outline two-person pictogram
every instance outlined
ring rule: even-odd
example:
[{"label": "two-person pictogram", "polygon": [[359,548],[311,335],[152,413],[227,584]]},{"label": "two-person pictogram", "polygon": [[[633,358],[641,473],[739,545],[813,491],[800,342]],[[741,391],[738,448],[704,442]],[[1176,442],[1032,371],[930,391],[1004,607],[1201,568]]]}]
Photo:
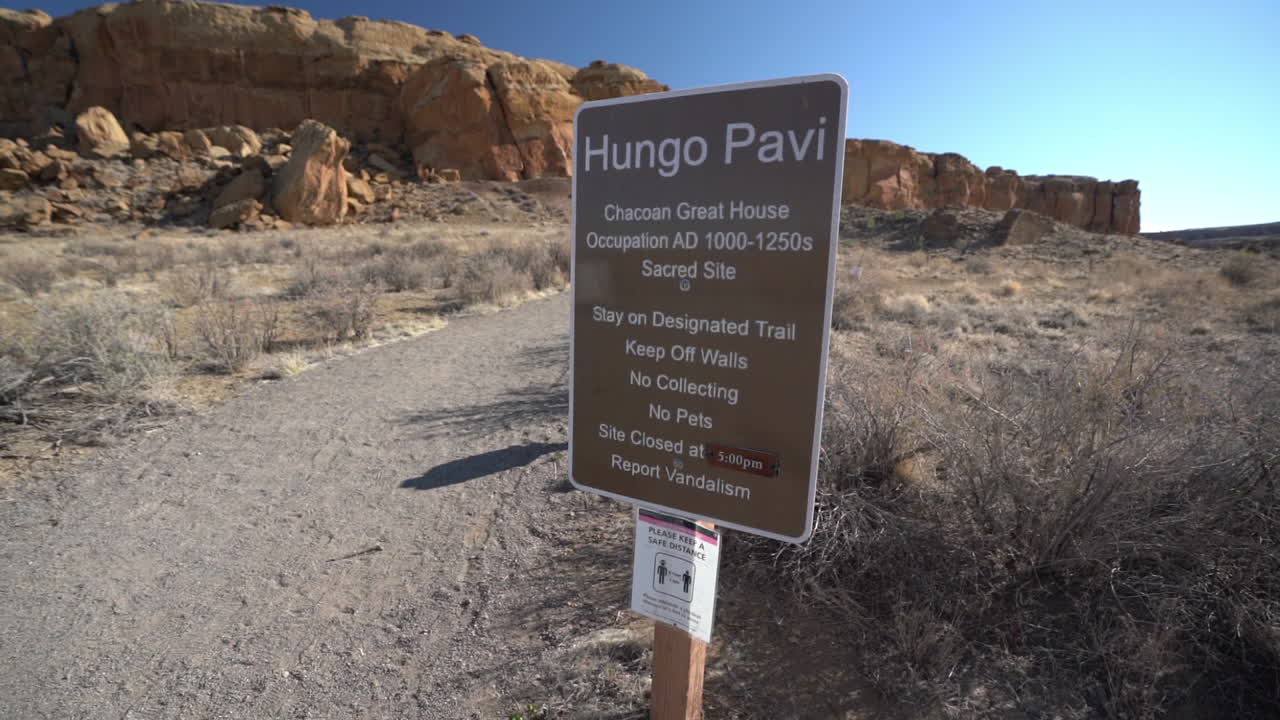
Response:
[{"label": "two-person pictogram", "polygon": [[676,556],[658,552],[655,559],[653,587],[656,591],[676,598],[688,603],[691,599],[695,578],[694,567],[692,563]]}]

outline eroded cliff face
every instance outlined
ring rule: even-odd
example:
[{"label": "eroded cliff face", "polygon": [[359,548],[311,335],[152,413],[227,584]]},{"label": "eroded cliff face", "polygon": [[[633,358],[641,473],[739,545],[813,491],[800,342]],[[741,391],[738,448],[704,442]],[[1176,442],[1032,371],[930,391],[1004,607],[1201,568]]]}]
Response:
[{"label": "eroded cliff face", "polygon": [[[40,11],[0,10],[0,136],[29,137],[56,126],[71,132],[75,116],[96,105],[114,112],[127,134],[239,125],[261,130],[294,128],[305,119],[316,119],[356,142],[404,143],[423,177],[445,172],[467,179],[517,180],[572,173],[572,115],[581,102],[669,90],[634,68],[598,61],[579,69],[556,62],[524,58],[484,47],[476,37],[353,16],[335,21],[314,19],[305,11],[276,6],[254,7],[190,1],[139,0],[126,4],[106,4],[54,20]],[[1136,181],[1112,182],[1079,177],[1024,177],[997,167],[982,171],[960,155],[923,153],[885,140],[849,140],[847,145],[843,201],[887,209],[969,206],[997,210],[1027,208],[1093,231],[1131,233],[1139,231],[1139,194]]]},{"label": "eroded cliff face", "polygon": [[1005,211],[1014,208],[1028,209],[1094,232],[1136,234],[1140,228],[1140,194],[1136,180],[1113,182],[1078,176],[1019,176],[1016,172],[998,167],[981,170],[961,155],[950,153],[939,154],[918,152],[912,148],[883,140],[847,140],[842,202],[890,210],[905,209],[928,209],[953,206]]},{"label": "eroded cliff face", "polygon": [[669,89],[631,68],[598,62],[580,70],[552,61],[530,60],[482,46],[476,37],[352,16],[335,21],[313,19],[306,11],[278,7],[248,7],[214,3],[143,0],[126,4],[107,4],[55,20],[41,12],[0,11],[0,135],[31,136],[54,124],[66,127],[74,116],[93,105],[111,109],[127,131],[151,132],[236,124],[259,129],[292,128],[305,119],[317,119],[356,141],[407,141],[428,169],[457,168],[466,178],[515,179],[567,174],[571,170],[572,114],[585,97],[610,97]]}]

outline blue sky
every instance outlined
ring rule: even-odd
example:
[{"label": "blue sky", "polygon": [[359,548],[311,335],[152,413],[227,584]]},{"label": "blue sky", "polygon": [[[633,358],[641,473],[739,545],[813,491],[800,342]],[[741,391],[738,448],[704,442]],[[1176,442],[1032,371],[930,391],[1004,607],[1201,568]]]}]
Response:
[{"label": "blue sky", "polygon": [[[632,65],[676,89],[828,71],[843,74],[851,85],[849,136],[893,140],[925,151],[962,153],[981,168],[996,164],[1026,174],[1074,174],[1141,181],[1143,231],[1280,221],[1280,1],[1074,0],[1065,3],[960,1],[788,2],[556,1],[426,2],[299,0],[291,3],[325,19],[357,14],[475,35],[490,47],[582,66],[598,58]],[[56,16],[90,3],[54,2],[39,7]]]}]

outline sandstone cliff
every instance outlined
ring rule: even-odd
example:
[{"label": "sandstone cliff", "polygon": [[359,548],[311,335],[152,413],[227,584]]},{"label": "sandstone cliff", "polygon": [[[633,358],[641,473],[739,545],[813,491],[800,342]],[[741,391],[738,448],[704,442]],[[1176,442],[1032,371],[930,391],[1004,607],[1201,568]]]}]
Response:
[{"label": "sandstone cliff", "polygon": [[1016,172],[995,166],[982,171],[962,156],[952,153],[939,154],[918,152],[912,148],[883,140],[847,140],[842,202],[890,210],[907,209],[928,209],[952,206],[971,207],[1000,211],[1016,208],[1027,209],[1091,231],[1136,234],[1140,228],[1140,194],[1136,180],[1114,182],[1076,176],[1019,176]]},{"label": "sandstone cliff", "polygon": [[[0,10],[0,137],[31,137],[55,126],[72,133],[76,116],[98,105],[115,114],[127,135],[233,126],[292,129],[308,118],[323,122],[355,142],[406,147],[421,177],[512,180],[568,175],[572,168],[572,114],[581,102],[668,90],[635,68],[598,61],[579,69],[552,61],[528,59],[484,47],[476,37],[361,17],[317,21],[303,10],[184,1],[140,0],[126,4],[106,4],[54,20],[40,11]],[[1023,207],[1093,231],[1135,233],[1140,229],[1137,181],[1100,182],[1091,178],[1024,176],[995,167],[982,171],[960,155],[923,153],[883,140],[849,140],[847,145],[843,202],[888,209],[967,206],[998,210]],[[112,130],[105,145],[119,146],[121,137]]]},{"label": "sandstone cliff", "polygon": [[425,29],[405,23],[350,17],[335,21],[314,19],[305,11],[276,6],[252,7],[214,3],[140,0],[126,4],[106,4],[54,20],[40,11],[0,10],[0,136],[33,135],[52,125],[70,126],[71,119],[89,107],[103,106],[118,116],[126,131],[152,132],[237,124],[257,129],[293,128],[306,118],[324,122],[355,141],[408,142],[416,157],[431,169],[459,169],[464,178],[516,179],[568,173],[573,112],[585,97],[609,97],[668,89],[634,69],[599,62],[581,70],[549,61],[531,60],[483,47],[475,37]]}]

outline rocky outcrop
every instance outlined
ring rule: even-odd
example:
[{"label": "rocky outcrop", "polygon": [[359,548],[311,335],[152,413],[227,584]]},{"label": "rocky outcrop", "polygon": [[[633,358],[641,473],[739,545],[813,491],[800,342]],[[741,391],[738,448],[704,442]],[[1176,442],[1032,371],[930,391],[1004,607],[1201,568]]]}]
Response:
[{"label": "rocky outcrop", "polygon": [[332,128],[313,120],[306,120],[292,133],[292,156],[275,176],[272,189],[272,204],[277,214],[286,221],[318,225],[332,224],[341,220],[347,212],[347,187],[343,161],[350,148],[349,142],[339,136]]},{"label": "rocky outcrop", "polygon": [[574,92],[587,100],[597,100],[668,91],[670,88],[651,79],[642,71],[620,64],[597,60],[577,71],[570,80]]},{"label": "rocky outcrop", "polygon": [[305,11],[276,6],[252,7],[214,3],[140,0],[123,4],[106,4],[54,20],[42,13],[0,10],[0,134],[35,135],[94,105],[113,111],[127,133],[204,128],[214,147],[226,147],[233,155],[244,155],[243,145],[227,146],[210,132],[220,129],[289,127],[312,118],[359,142],[411,140],[410,149],[429,170],[458,169],[465,178],[509,179],[566,174],[570,169],[572,113],[585,97],[609,97],[666,89],[633,69],[599,63],[583,70],[486,48],[473,36],[426,29],[404,23],[349,17],[334,21],[314,19]]},{"label": "rocky outcrop", "polygon": [[[115,115],[120,133],[108,127],[94,154],[122,147],[140,160],[158,156],[223,164],[262,153],[261,133],[315,119],[370,151],[348,160],[347,171],[355,173],[366,161],[376,172],[363,178],[379,186],[415,175],[425,182],[490,179],[515,180],[569,175],[572,168],[572,117],[581,102],[668,90],[633,67],[598,61],[580,69],[485,48],[475,37],[360,17],[318,21],[303,10],[170,0],[136,0],[86,9],[56,20],[41,12],[0,10],[0,136],[34,137],[70,139],[81,113]],[[1140,197],[1136,181],[1110,182],[1072,176],[1021,176],[998,167],[981,170],[960,155],[924,153],[883,140],[850,140],[846,147],[844,201],[887,209],[965,206],[992,210],[1027,209],[1097,232],[1137,233],[1140,227]],[[22,158],[0,161],[0,167],[20,170],[33,181],[65,175],[65,169],[25,150]],[[289,152],[280,144],[267,170],[280,168]],[[22,178],[10,172],[2,182],[15,187]],[[93,124],[80,129],[81,139],[96,132]]]},{"label": "rocky outcrop", "polygon": [[1054,219],[1096,232],[1135,234],[1140,230],[1140,195],[1137,181],[1111,182],[1076,176],[1020,176],[1015,172],[995,166],[982,171],[960,155],[952,153],[936,154],[919,152],[912,148],[883,140],[847,140],[846,144],[843,193],[843,202],[890,210],[939,208],[964,206],[1000,211],[1016,208],[1031,210]]},{"label": "rocky outcrop", "polygon": [[1052,234],[1054,230],[1054,223],[1048,216],[1029,210],[1015,208],[1007,211],[1005,215],[993,230],[993,235],[997,243],[1007,245],[1020,245],[1033,244]]}]

